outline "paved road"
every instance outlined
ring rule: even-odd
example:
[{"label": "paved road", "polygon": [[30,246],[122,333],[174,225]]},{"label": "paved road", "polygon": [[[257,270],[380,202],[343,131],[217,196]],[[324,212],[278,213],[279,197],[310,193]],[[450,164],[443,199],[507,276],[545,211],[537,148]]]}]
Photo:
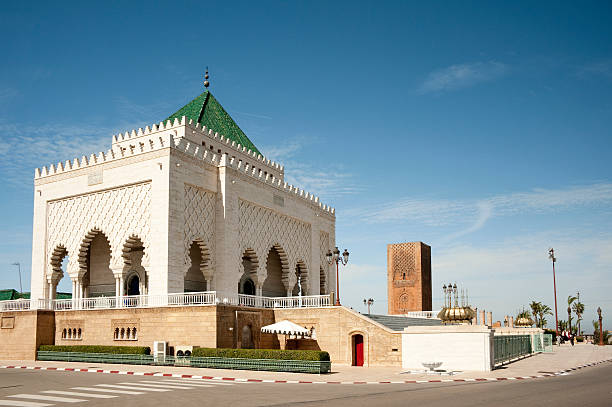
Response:
[{"label": "paved road", "polygon": [[207,405],[252,406],[313,405],[354,406],[403,405],[456,407],[467,406],[518,406],[566,406],[587,405],[591,407],[602,406],[612,406],[612,362],[586,369],[565,376],[519,381],[459,383],[403,384],[351,385],[321,384],[281,384],[228,382],[144,376],[132,376],[112,374],[4,369],[0,371],[0,406],[33,407],[82,405],[93,406],[183,406]]}]

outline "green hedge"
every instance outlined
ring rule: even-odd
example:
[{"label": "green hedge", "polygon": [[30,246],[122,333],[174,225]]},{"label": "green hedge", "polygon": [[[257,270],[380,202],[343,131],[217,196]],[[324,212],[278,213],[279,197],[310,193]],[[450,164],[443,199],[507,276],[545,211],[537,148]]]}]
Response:
[{"label": "green hedge", "polygon": [[193,357],[212,357],[235,358],[258,359],[294,360],[319,361],[330,361],[330,357],[327,351],[301,350],[281,350],[259,349],[235,349],[213,348],[195,348],[192,354]]},{"label": "green hedge", "polygon": [[150,355],[150,347],[134,346],[112,346],[90,345],[41,345],[39,351],[69,352],[94,353],[119,354],[127,354]]}]

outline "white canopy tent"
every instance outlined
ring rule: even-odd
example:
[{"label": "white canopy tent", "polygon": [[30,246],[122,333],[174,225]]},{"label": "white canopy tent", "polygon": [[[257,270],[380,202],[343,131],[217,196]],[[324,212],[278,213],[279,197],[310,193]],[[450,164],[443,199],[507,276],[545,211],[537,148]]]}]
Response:
[{"label": "white canopy tent", "polygon": [[270,325],[268,325],[261,328],[261,333],[280,334],[304,338],[311,338],[311,331],[303,327],[292,322],[287,320],[284,320]]}]

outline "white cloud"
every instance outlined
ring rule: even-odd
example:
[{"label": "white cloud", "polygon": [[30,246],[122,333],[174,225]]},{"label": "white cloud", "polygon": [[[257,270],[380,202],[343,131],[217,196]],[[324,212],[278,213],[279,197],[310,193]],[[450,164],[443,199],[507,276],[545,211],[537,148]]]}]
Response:
[{"label": "white cloud", "polygon": [[469,200],[417,200],[409,198],[403,199],[378,207],[356,208],[346,212],[352,216],[358,216],[364,221],[372,223],[379,223],[403,221],[416,221],[432,226],[444,225],[457,223],[465,219],[476,219],[472,227],[476,230],[483,226],[486,221],[495,216],[503,216],[526,212],[538,212],[554,210],[562,210],[577,207],[612,203],[612,183],[600,183],[559,189],[534,189],[530,191],[510,194],[498,195],[488,198]]},{"label": "white cloud", "polygon": [[489,62],[479,62],[468,64],[462,64],[452,65],[448,67],[431,72],[417,90],[421,93],[427,93],[449,91],[467,87],[474,85],[478,83],[490,81],[504,75],[507,71],[507,66],[499,62],[491,61]]}]

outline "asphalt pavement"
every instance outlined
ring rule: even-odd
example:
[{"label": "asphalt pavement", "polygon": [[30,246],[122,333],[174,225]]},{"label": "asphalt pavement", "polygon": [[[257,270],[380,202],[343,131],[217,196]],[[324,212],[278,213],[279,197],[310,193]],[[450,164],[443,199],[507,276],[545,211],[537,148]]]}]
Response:
[{"label": "asphalt pavement", "polygon": [[283,406],[288,405],[319,406],[389,406],[402,405],[454,407],[469,406],[573,406],[580,405],[599,406],[612,406],[612,361],[596,366],[587,368],[564,375],[534,379],[487,382],[475,382],[380,384],[304,384],[229,382],[221,380],[210,380],[149,376],[113,375],[97,373],[10,369],[0,369],[0,406],[33,407],[81,405],[92,406],[200,406],[204,405],[259,406]]}]

